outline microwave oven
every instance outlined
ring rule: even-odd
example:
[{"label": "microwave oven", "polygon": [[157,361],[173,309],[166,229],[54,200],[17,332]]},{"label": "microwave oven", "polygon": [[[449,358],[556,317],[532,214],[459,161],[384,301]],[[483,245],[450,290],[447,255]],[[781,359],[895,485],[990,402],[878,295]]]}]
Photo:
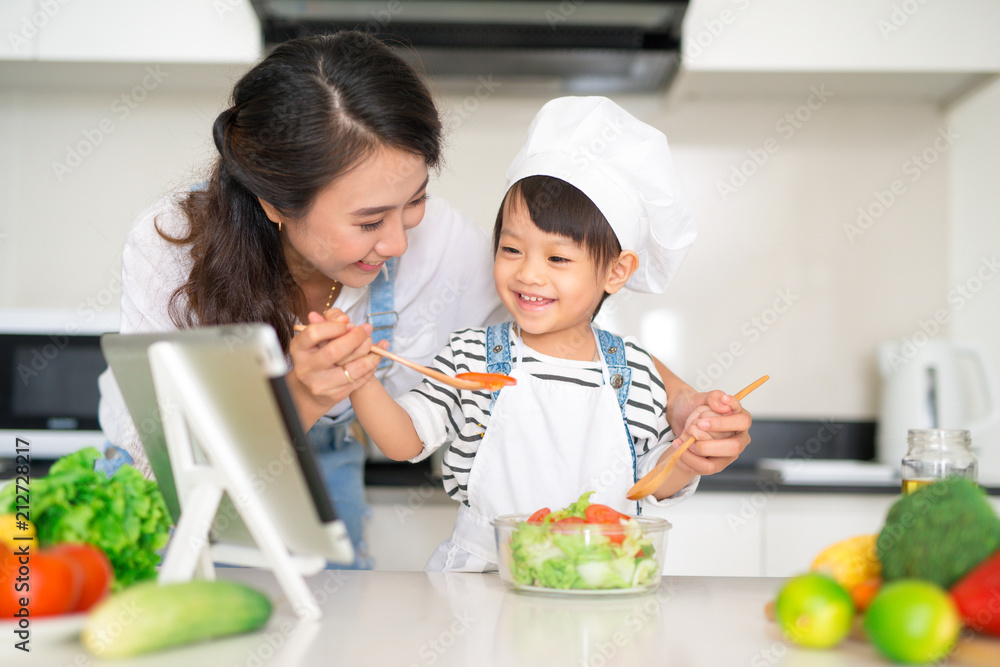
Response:
[{"label": "microwave oven", "polygon": [[118,330],[119,312],[72,311],[53,309],[0,309],[0,459],[13,458],[18,440],[27,443],[32,460],[52,460],[89,446],[103,451],[105,440],[98,421],[99,392],[97,378],[107,367],[100,346],[100,334]]}]

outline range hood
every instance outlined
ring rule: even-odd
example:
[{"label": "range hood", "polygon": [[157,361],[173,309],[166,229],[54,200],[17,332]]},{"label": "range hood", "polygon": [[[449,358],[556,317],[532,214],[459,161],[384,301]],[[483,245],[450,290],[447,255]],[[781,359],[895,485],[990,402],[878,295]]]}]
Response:
[{"label": "range hood", "polygon": [[577,94],[653,91],[666,88],[679,67],[681,28],[689,0],[626,0],[614,2],[587,0],[513,0],[496,2],[476,0],[389,0],[367,1],[325,0],[251,0],[262,26],[265,45],[270,46],[295,37],[353,28],[375,35],[396,48],[398,52],[437,80],[489,78],[502,82],[554,85],[564,91]]}]

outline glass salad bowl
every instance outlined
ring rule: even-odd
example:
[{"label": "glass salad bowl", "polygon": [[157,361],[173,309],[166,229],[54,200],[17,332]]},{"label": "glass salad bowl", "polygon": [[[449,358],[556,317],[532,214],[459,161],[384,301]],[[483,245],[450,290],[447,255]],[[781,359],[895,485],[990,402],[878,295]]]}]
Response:
[{"label": "glass salad bowl", "polygon": [[499,574],[504,583],[518,591],[571,595],[624,595],[655,591],[661,580],[670,522],[660,518],[621,515],[622,519],[612,523],[559,522],[530,522],[527,514],[502,515],[492,521],[497,539]]}]

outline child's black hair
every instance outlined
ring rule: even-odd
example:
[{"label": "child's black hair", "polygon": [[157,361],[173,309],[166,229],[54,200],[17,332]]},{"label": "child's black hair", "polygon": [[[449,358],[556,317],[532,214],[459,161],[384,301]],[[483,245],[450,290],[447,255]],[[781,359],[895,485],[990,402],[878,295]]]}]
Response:
[{"label": "child's black hair", "polygon": [[[610,224],[597,206],[578,188],[556,177],[536,175],[521,179],[511,186],[500,205],[493,233],[493,253],[497,253],[502,226],[504,206],[519,199],[526,205],[530,219],[541,231],[565,237],[582,246],[592,258],[600,272],[616,263],[621,253],[621,246]],[[609,294],[605,293],[591,317],[595,317]]]}]

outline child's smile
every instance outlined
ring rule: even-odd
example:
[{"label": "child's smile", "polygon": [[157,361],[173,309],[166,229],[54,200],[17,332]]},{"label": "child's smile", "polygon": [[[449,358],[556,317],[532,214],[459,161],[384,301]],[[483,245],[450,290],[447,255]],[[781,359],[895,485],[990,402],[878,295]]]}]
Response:
[{"label": "child's smile", "polygon": [[593,336],[590,329],[590,320],[604,294],[608,271],[599,273],[592,256],[579,244],[566,237],[542,231],[531,219],[522,200],[506,203],[494,268],[494,277],[498,295],[519,326],[524,343],[541,353],[560,358],[590,360],[594,352]]},{"label": "child's smile", "polygon": [[519,306],[525,310],[536,311],[541,310],[555,302],[555,299],[523,293],[517,293]]}]

